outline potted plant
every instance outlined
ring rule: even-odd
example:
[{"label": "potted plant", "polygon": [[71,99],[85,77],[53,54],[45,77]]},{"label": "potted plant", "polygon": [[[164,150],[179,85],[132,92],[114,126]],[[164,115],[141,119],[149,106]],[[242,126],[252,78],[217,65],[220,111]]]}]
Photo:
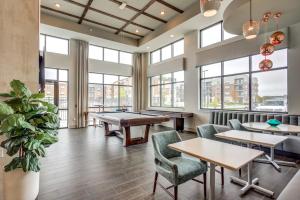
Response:
[{"label": "potted plant", "polygon": [[9,93],[1,93],[0,97],[5,100],[0,101],[0,135],[5,140],[1,142],[1,146],[6,150],[6,153],[10,158],[4,168],[4,200],[35,200],[39,191],[39,176],[40,166],[39,157],[45,157],[45,149],[54,143],[58,141],[57,134],[57,130],[59,126],[58,108],[54,105],[44,101],[44,93],[32,93],[20,80],[13,80],[10,84],[12,91]]}]

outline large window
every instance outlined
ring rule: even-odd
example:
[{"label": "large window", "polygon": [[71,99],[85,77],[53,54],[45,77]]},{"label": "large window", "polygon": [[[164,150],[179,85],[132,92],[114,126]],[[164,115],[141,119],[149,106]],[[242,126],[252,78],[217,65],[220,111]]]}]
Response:
[{"label": "large window", "polygon": [[132,53],[125,52],[117,50],[110,49],[93,45],[89,45],[89,58],[92,59],[98,60],[102,60],[110,62],[118,63],[123,64],[132,65],[133,60],[133,56]]},{"label": "large window", "polygon": [[170,58],[180,55],[184,54],[184,39],[182,39],[180,40],[175,42],[159,49],[152,52],[151,53],[151,64],[154,64]]},{"label": "large window", "polygon": [[59,109],[60,124],[60,128],[64,128],[68,127],[68,70],[64,70],[51,68],[45,68],[45,78],[46,82],[45,87],[45,100],[50,103],[55,104]]},{"label": "large window", "polygon": [[44,51],[45,50],[48,52],[56,53],[61,54],[68,55],[69,53],[69,40],[61,38],[41,34],[40,37],[39,47],[40,51]]},{"label": "large window", "polygon": [[287,112],[287,49],[277,50],[271,57],[272,62],[273,60],[273,68],[269,71],[263,72],[259,70],[258,65],[263,58],[263,56],[259,55],[250,56],[213,64],[209,65],[201,66],[200,70],[201,90],[200,107],[207,109],[217,109],[240,110],[260,111],[283,112]]},{"label": "large window", "polygon": [[112,75],[93,73],[89,73],[89,90],[88,101],[89,111],[115,111],[121,108],[125,108],[130,111],[132,110],[132,78],[130,77]]},{"label": "large window", "polygon": [[151,77],[150,80],[150,105],[153,107],[184,107],[184,71],[181,71],[177,72]]},{"label": "large window", "polygon": [[205,47],[228,39],[237,36],[226,32],[223,28],[223,23],[221,22],[218,23],[201,30],[200,33],[200,47]]}]

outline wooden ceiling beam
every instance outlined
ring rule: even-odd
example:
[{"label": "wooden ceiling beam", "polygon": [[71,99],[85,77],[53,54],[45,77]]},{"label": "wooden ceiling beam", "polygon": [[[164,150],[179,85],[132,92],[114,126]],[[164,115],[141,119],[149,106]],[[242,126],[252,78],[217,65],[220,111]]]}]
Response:
[{"label": "wooden ceiling beam", "polygon": [[78,22],[78,24],[81,24],[87,13],[93,1],[94,0],[89,0],[86,6],[85,7],[83,12]]},{"label": "wooden ceiling beam", "polygon": [[149,2],[137,13],[129,20],[130,21],[126,23],[118,30],[117,31],[115,34],[119,34],[120,32],[124,30],[124,28],[126,28],[130,23],[131,22],[133,21],[139,16],[147,9],[155,2],[157,1],[155,0],[150,0],[150,2]]},{"label": "wooden ceiling beam", "polygon": [[[94,11],[101,14],[114,18],[119,20],[121,21],[128,22],[130,21],[126,19],[103,11],[90,6],[89,9],[90,10]],[[129,22],[132,24],[139,27],[152,31],[153,31],[155,30],[151,28],[134,22]],[[75,1],[71,0],[63,0],[65,1],[72,4],[82,7],[85,7],[85,5]]]},{"label": "wooden ceiling beam", "polygon": [[[167,23],[167,21],[155,16],[145,12],[144,10],[141,14],[142,14],[150,18],[154,19],[163,23]],[[139,13],[141,10],[136,8],[132,6],[127,4],[126,7],[127,8],[134,11]],[[110,0],[110,1],[119,5],[123,4],[122,3],[121,1],[117,0]]]},{"label": "wooden ceiling beam", "polygon": [[[78,19],[79,19],[82,17],[75,15],[62,11],[58,10],[45,6],[41,5],[41,8],[47,10],[61,14],[71,17]],[[118,31],[116,30],[119,30],[119,28],[104,24],[91,20],[87,19],[84,18],[83,21],[85,21],[95,24],[108,28]],[[138,34],[123,30],[122,31],[122,32],[133,35],[139,37],[143,37],[143,36]]]},{"label": "wooden ceiling beam", "polygon": [[159,3],[164,5],[169,8],[179,13],[183,13],[184,11],[168,3],[163,0],[157,0],[158,3],[159,1]]}]

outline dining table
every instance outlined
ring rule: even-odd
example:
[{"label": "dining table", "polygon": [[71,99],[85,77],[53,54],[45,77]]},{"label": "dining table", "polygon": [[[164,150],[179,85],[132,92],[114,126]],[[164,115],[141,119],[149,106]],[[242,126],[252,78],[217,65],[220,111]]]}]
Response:
[{"label": "dining table", "polygon": [[209,139],[203,138],[195,138],[193,139],[187,140],[172,144],[168,145],[168,147],[175,150],[209,163],[209,173],[210,177],[209,192],[209,200],[215,200],[215,167],[220,166],[233,171],[236,171],[243,167],[247,165],[248,167],[248,177],[247,181],[237,178],[231,178],[237,182],[245,184],[244,190],[243,188],[240,194],[243,194],[249,190],[249,188],[253,188],[269,196],[273,196],[274,192],[257,185],[259,179],[257,178],[252,179],[252,174],[251,169],[253,160],[263,155],[265,152],[258,150],[244,147],[227,143]]},{"label": "dining table", "polygon": [[265,132],[268,132],[274,134],[276,133],[284,135],[292,134],[296,134],[300,133],[300,126],[293,125],[287,124],[280,124],[276,126],[272,126],[265,122],[249,122],[247,123],[243,123],[242,126],[249,130]]},{"label": "dining table", "polygon": [[256,132],[245,131],[237,130],[230,130],[228,131],[216,134],[215,136],[218,138],[243,143],[249,145],[257,145],[265,147],[270,148],[270,156],[266,154],[264,155],[267,159],[261,158],[255,159],[254,161],[263,163],[267,163],[273,165],[275,169],[281,172],[281,167],[278,165],[282,165],[296,167],[296,163],[294,162],[290,162],[279,160],[275,160],[274,157],[274,150],[277,145],[279,145],[285,141],[289,137],[278,135],[267,134]]}]

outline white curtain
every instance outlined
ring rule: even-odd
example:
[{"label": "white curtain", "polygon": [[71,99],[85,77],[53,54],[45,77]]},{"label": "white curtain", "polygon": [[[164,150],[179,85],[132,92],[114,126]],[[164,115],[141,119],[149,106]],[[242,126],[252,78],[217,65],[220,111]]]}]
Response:
[{"label": "white curtain", "polygon": [[75,40],[76,42],[76,75],[77,79],[76,84],[76,105],[75,103],[76,111],[76,128],[81,128],[86,126],[84,114],[88,111],[88,54],[89,46],[88,42],[79,40]]},{"label": "white curtain", "polygon": [[133,111],[138,112],[147,108],[147,98],[148,100],[147,93],[147,84],[148,86],[147,80],[147,76],[148,58],[149,54],[147,53],[135,53],[133,56]]}]

